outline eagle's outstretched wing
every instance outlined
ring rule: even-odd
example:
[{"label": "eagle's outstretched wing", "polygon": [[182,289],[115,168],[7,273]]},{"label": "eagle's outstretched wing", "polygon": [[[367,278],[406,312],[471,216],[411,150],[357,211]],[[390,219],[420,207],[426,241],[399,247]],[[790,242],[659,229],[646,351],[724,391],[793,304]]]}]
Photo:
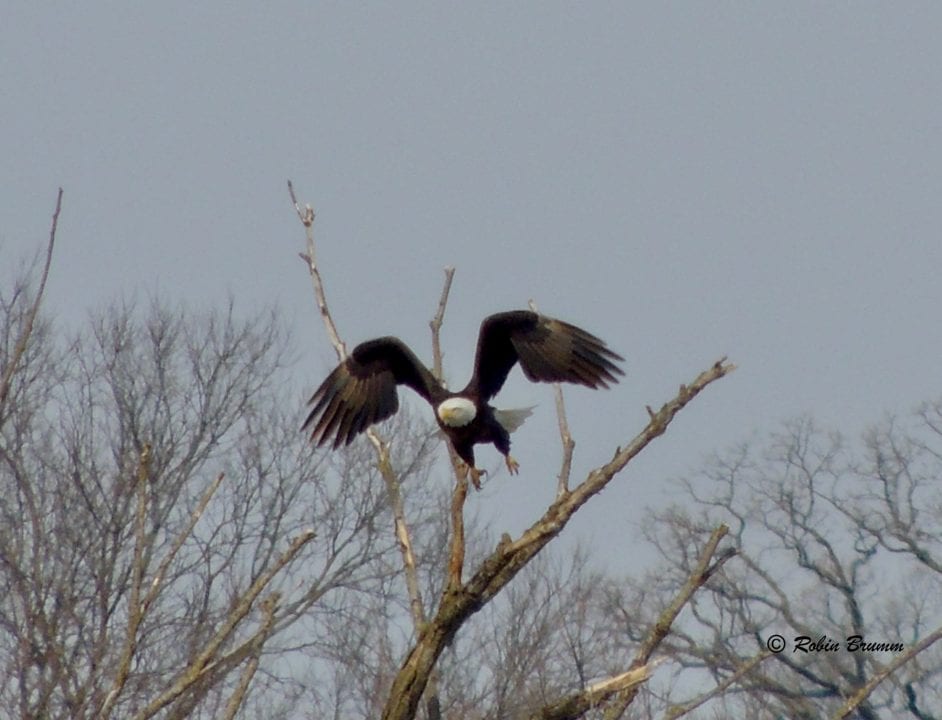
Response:
[{"label": "eagle's outstretched wing", "polygon": [[501,388],[514,364],[518,361],[527,378],[535,382],[567,382],[581,384],[592,388],[605,387],[618,381],[617,375],[625,374],[613,361],[623,361],[622,357],[610,350],[601,339],[573,325],[529,311],[511,311],[488,316],[481,324],[473,376],[467,390],[479,393],[483,401],[492,398]]},{"label": "eagle's outstretched wing", "polygon": [[393,337],[384,337],[359,344],[347,359],[336,367],[313,394],[309,401],[313,406],[301,429],[310,430],[312,442],[322,446],[333,438],[333,448],[350,443],[354,437],[372,425],[394,415],[399,406],[397,385],[406,385],[430,402],[441,387],[429,371],[403,342]]}]

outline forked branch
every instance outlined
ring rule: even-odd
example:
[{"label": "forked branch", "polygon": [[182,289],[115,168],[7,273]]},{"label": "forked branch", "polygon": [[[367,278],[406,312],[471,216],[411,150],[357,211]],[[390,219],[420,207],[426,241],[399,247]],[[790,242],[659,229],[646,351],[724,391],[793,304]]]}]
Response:
[{"label": "forked branch", "polygon": [[[219,651],[232,637],[235,630],[244,620],[255,604],[256,600],[276,575],[296,557],[303,547],[315,537],[314,530],[306,530],[292,540],[289,546],[266,571],[259,576],[240,597],[221,625],[216,630],[193,660],[177,678],[171,686],[136,714],[133,720],[148,720],[165,708],[206,677],[224,668],[231,668],[248,658],[270,634],[271,624],[268,618],[273,609],[266,603],[261,604],[264,619],[259,631],[229,654],[219,656]],[[277,594],[271,602],[277,602]]]},{"label": "forked branch", "polygon": [[287,180],[290,197],[300,221],[305,226],[306,240],[306,253],[299,253],[300,258],[305,261],[311,276],[316,301],[330,341],[337,354],[339,360],[343,361],[346,357],[346,348],[341,339],[328,307],[323,283],[316,260],[316,248],[313,232],[313,226],[315,215],[313,208],[308,204],[302,207],[296,197],[292,182]]},{"label": "forked branch", "polygon": [[436,615],[428,624],[402,665],[393,684],[383,715],[384,720],[411,720],[429,677],[442,650],[452,639],[459,628],[491,599],[550,541],[563,529],[577,510],[607,485],[616,474],[620,471],[653,440],[663,434],[676,415],[707,386],[733,371],[735,367],[723,358],[697,376],[690,385],[682,386],[678,394],[657,412],[651,411],[648,425],[624,448],[619,448],[611,461],[591,471],[583,482],[573,491],[563,493],[518,540],[503,540],[467,583],[446,590]]},{"label": "forked branch", "polygon": [[[402,559],[405,581],[410,600],[410,608],[414,627],[417,637],[423,630],[427,621],[426,613],[420,590],[414,550],[406,517],[398,478],[391,464],[388,445],[372,427],[365,431],[376,453],[378,467],[387,490],[394,521],[394,530]],[[306,264],[311,277],[316,300],[329,339],[341,363],[347,356],[346,348],[330,312],[323,283],[316,261],[316,248],[313,231],[315,214],[310,205],[301,206],[295,194],[292,182],[288,180],[289,194],[299,218],[305,228],[307,251],[299,255]],[[432,325],[434,334],[441,325],[454,270],[446,267],[446,284]],[[433,720],[438,713],[439,704],[436,689],[432,687],[429,693],[428,706]]]},{"label": "forked branch", "polygon": [[[684,584],[671,603],[662,613],[642,643],[630,668],[646,666],[655,651],[667,636],[675,620],[697,590],[709,580],[725,562],[736,554],[735,548],[728,548],[713,562],[719,543],[729,531],[727,524],[721,524],[713,531],[694,568]],[[618,720],[638,693],[640,686],[636,685],[620,691],[604,714],[604,720]]]},{"label": "forked branch", "polygon": [[[697,564],[675,598],[663,612],[643,642],[628,670],[622,674],[597,682],[542,709],[532,720],[575,720],[581,717],[591,708],[607,702],[612,702],[604,714],[605,720],[613,720],[621,716],[655,668],[667,658],[660,658],[652,660],[651,656],[667,635],[675,619],[693,595],[735,552],[731,549],[725,551],[713,562],[719,542],[728,533],[728,528],[724,523],[715,529],[702,552]],[[705,702],[705,697],[689,708]],[[670,716],[675,718],[687,710],[682,710],[677,714]],[[747,672],[753,665],[742,672]]]}]

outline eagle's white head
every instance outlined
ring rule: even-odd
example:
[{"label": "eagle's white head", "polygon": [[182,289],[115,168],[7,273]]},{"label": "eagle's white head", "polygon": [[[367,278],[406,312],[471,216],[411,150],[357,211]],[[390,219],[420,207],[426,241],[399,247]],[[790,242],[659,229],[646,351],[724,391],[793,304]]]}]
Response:
[{"label": "eagle's white head", "polygon": [[451,427],[462,427],[467,425],[474,420],[477,411],[474,403],[470,399],[459,397],[452,397],[439,404],[436,410],[438,416],[445,425]]}]

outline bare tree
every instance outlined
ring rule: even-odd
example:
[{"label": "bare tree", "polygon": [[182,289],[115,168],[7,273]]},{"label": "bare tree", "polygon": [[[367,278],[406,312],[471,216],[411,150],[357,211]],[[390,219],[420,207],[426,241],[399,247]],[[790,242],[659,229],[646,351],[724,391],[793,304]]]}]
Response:
[{"label": "bare tree", "polygon": [[[558,498],[516,541],[506,535],[464,581],[466,533],[464,507],[468,491],[467,475],[461,472],[453,450],[451,456],[456,478],[450,506],[451,514],[448,572],[434,612],[426,610],[427,602],[420,594],[416,580],[416,562],[408,523],[396,497],[400,484],[384,459],[390,445],[372,430],[368,433],[376,452],[378,468],[382,469],[396,517],[396,534],[402,549],[403,571],[413,604],[413,640],[393,680],[382,713],[383,720],[406,720],[414,717],[424,694],[428,718],[439,718],[441,710],[437,665],[443,650],[454,643],[458,630],[500,593],[566,525],[574,514],[606,485],[653,440],[664,433],[676,414],[708,385],[735,369],[723,359],[696,377],[658,411],[648,408],[650,420],[645,428],[623,448],[617,448],[613,458],[592,472],[572,490],[568,484],[571,439],[559,399],[561,436],[564,444],[564,462],[559,474]],[[610,701],[616,717],[636,698],[638,685],[649,677],[651,656],[667,634],[674,619],[696,589],[706,581],[730,555],[724,554],[712,565],[713,557],[726,528],[719,527],[707,545],[689,582],[667,608],[624,672],[598,683],[594,683],[546,704],[539,712],[543,718],[580,718],[591,708]],[[306,232],[307,248],[302,255],[312,280],[316,300],[328,337],[342,361],[347,349],[331,314],[316,255],[313,231],[314,213],[310,206],[300,205],[289,181],[289,193]],[[441,354],[437,335],[441,326],[454,271],[449,267],[437,311],[431,323],[435,370],[441,374]]]},{"label": "bare tree", "polygon": [[[37,287],[22,276],[0,301],[0,625],[0,704],[13,717],[83,718],[232,717],[250,707],[256,717],[285,717],[305,694],[293,681],[292,659],[319,648],[319,633],[336,616],[381,594],[390,581],[397,543],[386,530],[389,506],[376,465],[360,450],[334,456],[314,455],[297,431],[298,411],[286,372],[288,351],[285,335],[272,312],[241,320],[232,308],[199,316],[155,302],[150,307],[114,306],[91,317],[87,328],[68,339],[39,311],[60,212],[57,206],[46,262]],[[397,426],[407,436],[387,458],[403,482],[428,472],[428,444],[403,415]]]},{"label": "bare tree", "polygon": [[942,634],[942,556],[939,529],[942,525],[942,499],[937,482],[942,473],[942,402],[924,405],[911,419],[889,418],[867,432],[860,443],[849,443],[836,433],[824,431],[807,418],[788,423],[762,448],[742,446],[715,458],[701,475],[681,481],[689,502],[654,512],[646,533],[660,551],[662,566],[632,587],[650,590],[611,590],[612,611],[622,615],[626,636],[637,639],[644,632],[652,604],[683,582],[693,550],[713,523],[728,522],[739,555],[690,605],[692,613],[663,645],[683,680],[661,693],[662,706],[687,707],[695,678],[707,675],[717,684],[736,676],[735,688],[718,701],[728,715],[761,718],[791,717],[926,718],[942,716],[939,676],[942,658],[935,643]]},{"label": "bare tree", "polygon": [[[626,633],[612,589],[583,553],[563,560],[543,551],[578,511],[669,425],[688,402],[734,368],[723,360],[710,366],[655,412],[641,432],[578,483],[569,479],[572,442],[560,393],[557,402],[564,456],[554,501],[518,539],[500,534],[467,503],[468,481],[452,462],[450,483],[442,482],[438,435],[427,421],[406,409],[343,452],[314,451],[298,430],[301,409],[289,361],[292,352],[274,311],[241,318],[233,306],[200,315],[156,301],[147,306],[119,303],[94,314],[80,333],[66,334],[40,310],[62,204],[60,195],[39,282],[24,276],[0,300],[0,668],[0,705],[21,718],[350,718],[542,718],[619,717],[628,707],[655,706],[639,689],[652,675],[678,617],[704,587],[714,590],[733,553],[721,522],[689,544],[681,581],[644,605],[651,621]],[[296,203],[309,242],[304,257],[329,339],[341,358],[347,350],[332,319],[314,251],[312,212]],[[439,337],[454,271],[448,268],[431,322],[434,369],[441,376]]]}]

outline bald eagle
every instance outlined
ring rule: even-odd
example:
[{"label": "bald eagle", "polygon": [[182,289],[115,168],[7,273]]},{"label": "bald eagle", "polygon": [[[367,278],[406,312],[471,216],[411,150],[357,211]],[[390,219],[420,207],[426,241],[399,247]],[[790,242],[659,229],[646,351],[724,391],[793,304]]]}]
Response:
[{"label": "bald eagle", "polygon": [[433,406],[438,424],[459,457],[466,463],[476,487],[483,471],[476,469],[473,445],[491,443],[503,454],[510,474],[518,473],[519,465],[510,455],[510,435],[529,415],[532,409],[498,410],[487,403],[500,391],[514,364],[519,363],[526,377],[533,382],[570,382],[596,389],[619,381],[616,376],[625,374],[614,362],[624,359],[610,350],[601,339],[571,324],[524,310],[494,314],[484,319],[480,327],[473,374],[467,386],[459,392],[449,392],[401,340],[390,336],[363,342],[330,373],[308,401],[313,406],[301,429],[311,433],[311,441],[320,446],[331,442],[334,449],[349,443],[371,425],[392,416],[399,408],[397,385],[407,385]]}]

